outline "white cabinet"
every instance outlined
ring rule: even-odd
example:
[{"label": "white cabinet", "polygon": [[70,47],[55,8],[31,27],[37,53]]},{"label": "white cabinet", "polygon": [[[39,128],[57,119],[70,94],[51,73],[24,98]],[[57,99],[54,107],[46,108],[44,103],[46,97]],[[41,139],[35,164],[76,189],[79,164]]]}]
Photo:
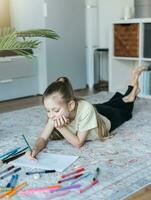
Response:
[{"label": "white cabinet", "polygon": [[8,57],[0,58],[0,101],[11,99],[28,96],[38,94],[38,83],[37,76],[38,72],[37,67],[37,63],[36,58],[34,59],[29,59],[24,57],[18,56],[14,57]]},{"label": "white cabinet", "polygon": [[[118,91],[124,92],[127,86],[130,82],[131,74],[132,69],[142,64],[149,65],[151,64],[151,51],[150,47],[151,43],[151,18],[140,18],[142,19],[137,19],[123,20],[116,22],[112,24],[111,41],[110,47],[109,64],[109,91],[113,92]],[[128,26],[132,24],[137,24],[139,28],[138,29],[138,55],[134,57],[130,56],[119,56],[115,56],[115,26],[118,25],[126,25]],[[146,97],[150,97],[151,93],[151,73],[149,72],[144,72],[140,78],[140,87],[141,91],[140,96]],[[131,47],[127,46],[127,45],[124,40],[126,40],[121,38],[123,49],[127,49],[128,51],[128,47],[131,51],[132,47],[137,45],[132,42],[137,38],[132,39],[131,42]],[[121,46],[121,50],[122,52],[122,48]]]}]

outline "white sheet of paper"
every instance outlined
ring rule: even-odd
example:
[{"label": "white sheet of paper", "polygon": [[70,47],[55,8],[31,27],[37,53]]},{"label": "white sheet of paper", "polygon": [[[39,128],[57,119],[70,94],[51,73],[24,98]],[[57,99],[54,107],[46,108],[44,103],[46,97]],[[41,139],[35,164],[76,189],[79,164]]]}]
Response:
[{"label": "white sheet of paper", "polygon": [[36,162],[35,160],[31,160],[25,156],[25,155],[13,161],[11,161],[11,165],[12,164],[15,166],[22,166],[26,167],[42,169],[47,170],[55,170],[59,172],[63,172],[66,168],[70,166],[73,162],[77,160],[79,156],[63,155],[58,154],[44,153],[42,152],[38,154]]}]

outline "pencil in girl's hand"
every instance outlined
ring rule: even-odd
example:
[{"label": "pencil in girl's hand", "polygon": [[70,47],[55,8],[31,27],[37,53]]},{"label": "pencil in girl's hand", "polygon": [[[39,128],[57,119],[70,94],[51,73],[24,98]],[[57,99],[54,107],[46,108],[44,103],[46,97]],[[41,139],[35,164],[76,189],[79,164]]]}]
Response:
[{"label": "pencil in girl's hand", "polygon": [[30,151],[32,152],[32,149],[31,148],[24,135],[22,135]]}]

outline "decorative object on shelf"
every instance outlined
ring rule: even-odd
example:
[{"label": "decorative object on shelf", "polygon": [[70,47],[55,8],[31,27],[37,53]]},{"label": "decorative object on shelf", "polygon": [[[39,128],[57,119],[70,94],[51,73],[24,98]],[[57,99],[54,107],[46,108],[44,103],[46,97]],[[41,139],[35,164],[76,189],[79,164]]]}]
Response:
[{"label": "decorative object on shelf", "polygon": [[132,8],[130,6],[126,6],[124,9],[124,20],[127,20],[133,17],[132,14]]},{"label": "decorative object on shelf", "polygon": [[151,1],[149,0],[136,0],[134,1],[135,9],[135,18],[151,18]]},{"label": "decorative object on shelf", "polygon": [[38,47],[38,45],[42,42],[38,39],[34,39],[32,38],[39,37],[43,37],[51,39],[58,39],[59,37],[55,31],[48,29],[34,29],[23,31],[16,31],[16,30],[9,27],[5,27],[0,29],[0,56],[6,56],[19,55],[23,56],[32,57],[33,56],[33,52],[32,49],[34,49]]},{"label": "decorative object on shelf", "polygon": [[132,57],[138,57],[139,55],[139,24],[135,23],[131,24],[115,24],[114,27],[114,56]]}]

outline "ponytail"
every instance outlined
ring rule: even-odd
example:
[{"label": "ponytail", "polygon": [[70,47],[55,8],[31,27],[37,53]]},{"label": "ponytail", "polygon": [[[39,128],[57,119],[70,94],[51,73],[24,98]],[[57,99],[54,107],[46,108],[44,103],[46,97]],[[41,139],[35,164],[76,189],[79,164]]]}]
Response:
[{"label": "ponytail", "polygon": [[69,102],[71,100],[76,100],[72,86],[68,78],[66,77],[59,77],[59,78],[48,86],[43,95],[43,98],[42,99],[44,103],[44,99],[50,95],[56,92],[60,93],[61,94],[63,99],[67,102]]}]

